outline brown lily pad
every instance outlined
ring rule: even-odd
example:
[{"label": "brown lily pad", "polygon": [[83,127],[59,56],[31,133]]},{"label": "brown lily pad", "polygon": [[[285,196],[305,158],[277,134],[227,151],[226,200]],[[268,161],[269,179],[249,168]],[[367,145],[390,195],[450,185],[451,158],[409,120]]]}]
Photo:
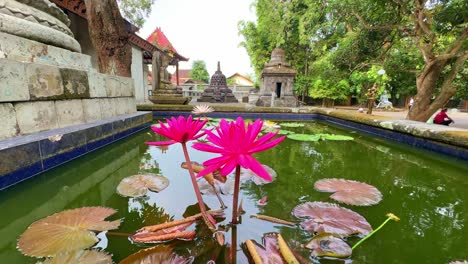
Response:
[{"label": "brown lily pad", "polygon": [[143,196],[147,194],[148,189],[152,191],[159,192],[165,189],[169,184],[169,180],[165,177],[160,175],[146,174],[138,174],[140,175],[135,175],[127,177],[121,180],[117,188],[117,191],[120,195],[128,197],[138,197]]},{"label": "brown lily pad", "polygon": [[312,233],[320,234],[325,233],[334,234],[343,237],[355,234],[359,234],[368,235],[372,230],[372,228],[365,218],[353,211],[339,206],[335,204],[322,202],[306,202],[295,207],[292,212],[294,216],[308,218],[301,223],[301,225],[304,229]]},{"label": "brown lily pad", "polygon": [[275,233],[268,233],[263,236],[262,241],[263,245],[261,245],[255,241],[249,240],[246,241],[246,245],[249,252],[252,258],[256,261],[260,260],[264,263],[276,263],[280,264],[285,262],[284,261],[279,248],[277,234]]},{"label": "brown lily pad", "polygon": [[324,192],[335,192],[329,197],[339,202],[342,202],[350,205],[365,206],[374,205],[379,203],[382,199],[382,194],[378,189],[371,185],[357,181],[342,179],[331,178],[333,179],[322,179],[315,182],[314,187],[316,190]]},{"label": "brown lily pad", "polygon": [[84,207],[81,208],[63,211],[39,220],[30,225],[26,231],[22,234],[18,240],[17,247],[25,256],[42,257],[51,257],[63,252],[85,249],[94,245],[99,240],[93,231],[104,231],[118,228],[120,224],[121,220],[109,221],[103,220],[116,212],[114,209],[102,207]]},{"label": "brown lily pad", "polygon": [[187,264],[192,262],[193,258],[189,258],[180,256],[173,252],[173,248],[169,246],[165,245],[157,245],[157,246],[141,250],[137,252],[122,260],[119,264],[143,264],[147,263],[170,264]]},{"label": "brown lily pad", "polygon": [[340,238],[334,236],[330,234],[321,234],[316,236],[310,241],[305,245],[305,247],[312,250],[312,255],[315,257],[322,257],[326,256],[329,257],[344,258],[348,257],[352,254],[352,250],[350,246],[344,241]]},{"label": "brown lily pad", "polygon": [[44,261],[43,264],[61,264],[65,263],[70,264],[113,264],[112,257],[106,253],[94,250],[80,250],[78,251],[66,252],[58,254],[54,258],[50,258]]}]

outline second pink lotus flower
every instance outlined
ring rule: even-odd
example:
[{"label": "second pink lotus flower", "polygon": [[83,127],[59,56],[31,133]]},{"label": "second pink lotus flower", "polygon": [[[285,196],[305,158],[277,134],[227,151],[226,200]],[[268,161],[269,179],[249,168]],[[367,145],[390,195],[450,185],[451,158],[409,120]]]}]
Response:
[{"label": "second pink lotus flower", "polygon": [[258,137],[264,123],[258,118],[254,123],[246,125],[242,118],[238,117],[236,121],[228,122],[222,119],[218,128],[214,131],[205,130],[207,136],[207,140],[212,144],[200,143],[194,143],[193,148],[202,151],[221,154],[221,156],[206,161],[202,164],[207,167],[197,175],[199,177],[203,176],[219,169],[222,175],[228,175],[239,165],[244,168],[250,169],[261,178],[271,181],[271,177],[265,169],[252,155],[255,153],[269,149],[281,143],[285,138],[284,136],[276,138],[277,133],[268,133],[260,137]]}]

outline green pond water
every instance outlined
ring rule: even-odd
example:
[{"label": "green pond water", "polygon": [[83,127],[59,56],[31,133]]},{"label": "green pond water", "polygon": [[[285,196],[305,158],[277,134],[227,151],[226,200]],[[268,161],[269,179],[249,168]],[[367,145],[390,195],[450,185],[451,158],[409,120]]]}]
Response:
[{"label": "green pond water", "polygon": [[[331,133],[352,136],[354,141],[299,142],[287,139],[277,147],[256,155],[258,160],[274,169],[278,175],[275,181],[266,185],[258,186],[252,182],[243,183],[241,196],[246,213],[236,231],[237,241],[237,263],[249,263],[240,244],[250,238],[260,243],[264,233],[280,232],[291,247],[297,249],[313,237],[299,227],[288,227],[248,217],[257,213],[299,222],[290,212],[296,205],[309,201],[320,201],[333,202],[327,193],[316,192],[313,187],[314,181],[324,178],[342,178],[366,182],[378,188],[383,193],[383,200],[376,206],[362,207],[342,205],[359,213],[375,228],[384,221],[389,211],[402,218],[400,222],[390,222],[378,233],[358,247],[348,260],[310,259],[313,263],[447,263],[453,260],[468,260],[468,162],[454,159],[384,140],[371,136],[313,121],[303,128],[286,128],[297,132],[310,133]],[[130,138],[104,148],[0,192],[0,263],[35,263],[36,259],[22,256],[16,248],[16,239],[34,221],[63,210],[87,206],[104,206],[117,209],[118,213],[111,218],[125,218],[117,232],[131,233],[143,226],[165,222],[170,219],[181,219],[186,211],[191,212],[196,200],[187,171],[180,167],[183,158],[180,146],[173,145],[166,150],[147,146],[142,142],[162,140],[149,129]],[[226,246],[219,247],[200,221],[195,228],[199,237],[193,241],[178,241],[167,243],[174,246],[178,254],[196,256],[193,263],[206,263],[211,259],[224,264],[229,257],[229,249],[232,242],[231,231],[226,232]],[[122,178],[144,172],[160,173],[170,180],[170,186],[159,193],[153,193],[143,198],[127,198],[119,196],[115,190]],[[116,263],[145,246],[130,243],[127,237],[101,233],[97,247],[113,254],[113,259]],[[190,149],[192,160],[201,162],[213,156]],[[206,204],[213,209],[220,208],[216,196],[204,196]],[[226,209],[226,219],[219,224],[225,226],[229,223],[231,208]],[[256,203],[266,195],[268,202],[264,207]],[[223,196],[224,202],[230,207],[233,196]],[[356,236],[347,240],[351,245],[359,241]],[[308,259],[310,252],[304,249],[301,254]]]}]

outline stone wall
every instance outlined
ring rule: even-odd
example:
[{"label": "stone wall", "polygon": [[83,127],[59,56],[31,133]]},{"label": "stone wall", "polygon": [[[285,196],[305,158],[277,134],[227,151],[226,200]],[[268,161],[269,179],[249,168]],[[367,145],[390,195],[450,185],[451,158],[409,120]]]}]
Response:
[{"label": "stone wall", "polygon": [[36,132],[65,127],[136,112],[134,81],[130,78],[101,74],[92,67],[90,56],[66,50],[4,33],[0,33],[0,124],[0,140],[12,137]]}]

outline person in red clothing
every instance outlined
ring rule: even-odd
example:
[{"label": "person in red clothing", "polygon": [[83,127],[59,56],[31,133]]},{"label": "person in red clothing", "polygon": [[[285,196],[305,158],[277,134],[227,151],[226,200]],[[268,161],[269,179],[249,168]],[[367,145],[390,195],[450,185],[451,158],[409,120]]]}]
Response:
[{"label": "person in red clothing", "polygon": [[454,123],[453,119],[452,119],[446,114],[447,110],[447,108],[442,108],[440,112],[434,117],[433,122],[433,123],[437,124],[444,125],[448,126],[449,124]]}]

